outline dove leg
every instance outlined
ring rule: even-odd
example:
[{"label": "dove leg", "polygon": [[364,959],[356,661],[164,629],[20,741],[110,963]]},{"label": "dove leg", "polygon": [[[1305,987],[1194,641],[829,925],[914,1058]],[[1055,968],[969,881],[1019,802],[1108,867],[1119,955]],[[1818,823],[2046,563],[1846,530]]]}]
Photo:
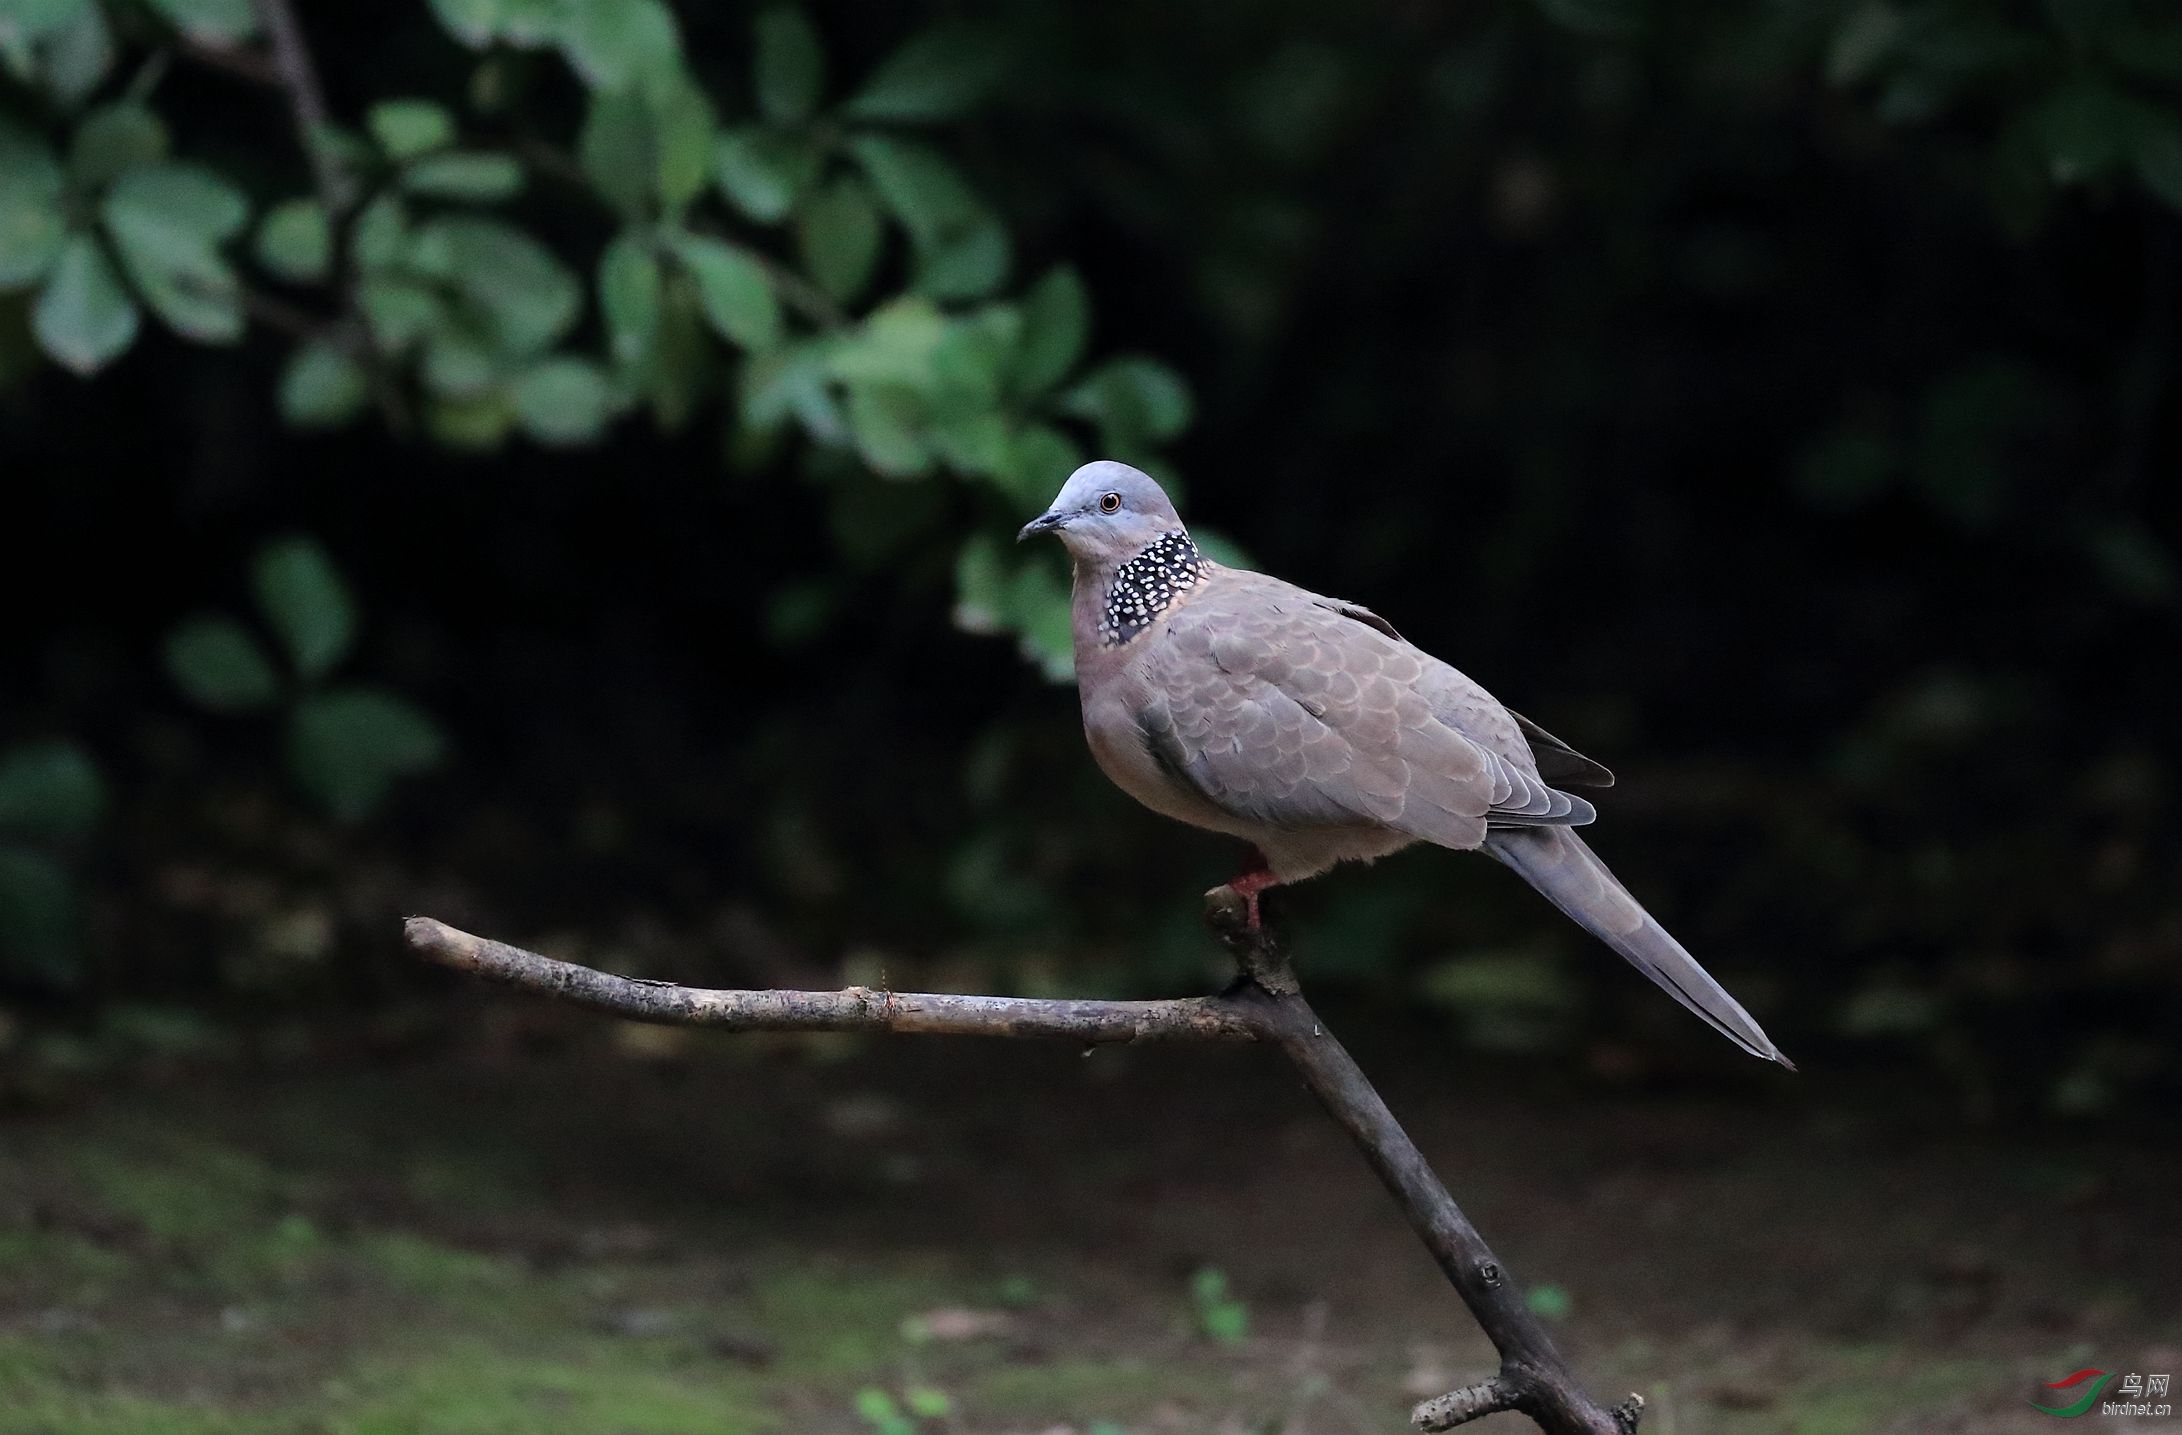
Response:
[{"label": "dove leg", "polygon": [[1254,931],[1261,930],[1259,895],[1264,891],[1281,883],[1272,872],[1268,861],[1262,852],[1253,845],[1250,864],[1242,874],[1230,881],[1227,885],[1245,900],[1248,930]]}]

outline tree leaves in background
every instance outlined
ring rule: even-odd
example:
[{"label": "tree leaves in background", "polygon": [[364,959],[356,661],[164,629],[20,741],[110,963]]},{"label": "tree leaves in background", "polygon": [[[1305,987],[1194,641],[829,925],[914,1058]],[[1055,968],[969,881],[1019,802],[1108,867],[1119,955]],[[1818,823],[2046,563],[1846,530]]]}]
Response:
[{"label": "tree leaves in background", "polygon": [[477,152],[445,152],[422,157],[404,167],[398,182],[406,193],[436,198],[486,203],[510,199],[521,192],[525,178],[521,165],[507,156]]},{"label": "tree leaves in background", "polygon": [[790,213],[800,195],[815,180],[820,168],[820,155],[810,145],[790,136],[757,126],[746,126],[723,132],[715,144],[712,173],[722,192],[744,215],[761,223],[777,223]]},{"label": "tree leaves in background", "polygon": [[255,251],[260,263],[276,276],[294,283],[308,283],[323,280],[330,273],[332,253],[330,232],[323,207],[315,199],[299,198],[285,201],[270,208],[261,219],[255,238]]},{"label": "tree leaves in background", "polygon": [[372,105],[366,116],[366,128],[389,158],[399,161],[451,146],[454,142],[456,129],[453,117],[443,105],[427,99],[394,99]]},{"label": "tree leaves in background", "polygon": [[299,536],[274,541],[260,550],[252,567],[253,588],[258,604],[283,646],[297,674],[307,683],[327,677],[347,653],[356,633],[356,611],[348,589],[325,552],[315,540]]},{"label": "tree leaves in background", "polygon": [[100,209],[128,275],[151,308],[178,334],[204,342],[231,342],[240,337],[243,321],[237,276],[219,251],[220,244],[240,231],[248,221],[249,205],[243,194],[223,178],[199,166],[170,164],[129,171],[112,186]]},{"label": "tree leaves in background", "polygon": [[168,157],[169,139],[165,123],[146,106],[131,101],[99,107],[87,114],[70,140],[68,169],[74,183],[85,190],[96,190],[130,171],[160,163]]},{"label": "tree leaves in background", "polygon": [[589,361],[566,357],[550,359],[531,368],[516,382],[513,398],[520,425],[531,438],[550,446],[571,446],[595,441],[603,432],[612,411],[612,391],[601,369]]},{"label": "tree leaves in background", "polygon": [[1186,382],[1169,366],[1146,357],[1123,357],[1102,364],[1064,397],[1065,410],[1096,422],[1109,448],[1133,452],[1177,437],[1190,423],[1192,406]]},{"label": "tree leaves in background", "polygon": [[19,979],[29,979],[64,989],[80,981],[78,903],[75,885],[64,868],[48,854],[17,847],[0,847],[0,969]]},{"label": "tree leaves in background", "polygon": [[1089,299],[1079,274],[1064,266],[1049,273],[1025,295],[1023,340],[1011,378],[1017,394],[1041,395],[1071,374],[1087,347],[1089,335]]},{"label": "tree leaves in background", "polygon": [[824,49],[807,16],[798,8],[784,6],[767,11],[758,18],[755,28],[754,83],[761,113],[776,124],[791,125],[809,119],[817,108],[824,86]]},{"label": "tree leaves in background", "polygon": [[246,712],[270,706],[279,694],[279,679],[262,646],[234,620],[222,617],[204,616],[184,621],[169,637],[163,654],[169,675],[192,700],[212,711],[226,713]]},{"label": "tree leaves in background", "polygon": [[437,726],[412,703],[376,688],[351,687],[303,698],[290,718],[287,747],[288,768],[296,783],[335,817],[345,821],[361,820],[379,805],[398,778],[432,769],[445,758],[446,744]]},{"label": "tree leaves in background", "polygon": [[0,291],[24,286],[42,279],[59,255],[68,237],[61,209],[65,174],[49,148],[41,141],[0,121]]},{"label": "tree leaves in background", "polygon": [[696,279],[706,318],[722,336],[747,349],[760,351],[772,348],[780,341],[783,327],[780,307],[763,264],[750,252],[708,236],[681,234],[671,239],[676,255]]},{"label": "tree leaves in background", "polygon": [[426,268],[443,270],[447,280],[470,302],[501,348],[512,354],[536,354],[566,336],[581,311],[581,285],[555,254],[526,231],[500,221],[465,215],[435,220],[420,230],[416,248],[428,256]]},{"label": "tree leaves in background", "polygon": [[131,346],[139,330],[139,313],[100,246],[92,236],[80,233],[67,241],[33,310],[33,330],[42,348],[55,362],[84,377],[105,366]]},{"label": "tree leaves in background", "polygon": [[649,365],[656,348],[661,321],[663,298],[663,278],[659,261],[643,237],[625,232],[610,242],[601,257],[597,283],[601,311],[607,327],[609,354],[616,364],[631,367]]},{"label": "tree leaves in background", "polygon": [[148,4],[187,38],[216,46],[230,46],[249,39],[258,31],[258,20],[250,0],[147,0]]},{"label": "tree leaves in background", "polygon": [[362,365],[332,342],[316,341],[297,348],[284,366],[275,396],[284,421],[303,428],[328,428],[341,426],[362,411],[369,399],[368,377]]},{"label": "tree leaves in background", "polygon": [[866,184],[852,176],[843,176],[830,183],[805,204],[797,217],[796,238],[803,269],[829,297],[843,304],[857,299],[871,282],[884,242],[883,220]]},{"label": "tree leaves in background", "polygon": [[0,753],[0,833],[12,838],[66,839],[81,836],[97,823],[105,804],[104,785],[96,765],[80,747],[69,741],[23,744]]},{"label": "tree leaves in background", "polygon": [[966,22],[942,21],[920,34],[882,62],[860,90],[843,106],[844,112],[855,119],[909,123],[926,123],[958,118],[981,102],[1002,73],[1006,54],[989,31]]}]

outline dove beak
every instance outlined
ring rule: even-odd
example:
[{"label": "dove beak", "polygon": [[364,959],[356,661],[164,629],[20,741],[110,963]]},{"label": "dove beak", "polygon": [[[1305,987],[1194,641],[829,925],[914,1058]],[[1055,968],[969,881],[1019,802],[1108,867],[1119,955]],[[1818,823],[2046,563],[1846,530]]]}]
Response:
[{"label": "dove beak", "polygon": [[1023,526],[1017,536],[1017,541],[1021,542],[1035,535],[1059,529],[1064,525],[1063,515],[1056,511],[1049,510]]}]

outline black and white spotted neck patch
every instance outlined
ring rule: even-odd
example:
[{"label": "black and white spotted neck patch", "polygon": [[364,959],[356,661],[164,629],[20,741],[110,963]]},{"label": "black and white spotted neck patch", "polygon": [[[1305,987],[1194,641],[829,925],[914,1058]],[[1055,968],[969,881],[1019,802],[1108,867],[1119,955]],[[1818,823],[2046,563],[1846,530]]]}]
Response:
[{"label": "black and white spotted neck patch", "polygon": [[1177,530],[1162,535],[1116,570],[1107,593],[1098,631],[1104,646],[1124,645],[1148,627],[1173,603],[1180,592],[1201,582],[1208,575],[1209,567],[1186,532]]}]

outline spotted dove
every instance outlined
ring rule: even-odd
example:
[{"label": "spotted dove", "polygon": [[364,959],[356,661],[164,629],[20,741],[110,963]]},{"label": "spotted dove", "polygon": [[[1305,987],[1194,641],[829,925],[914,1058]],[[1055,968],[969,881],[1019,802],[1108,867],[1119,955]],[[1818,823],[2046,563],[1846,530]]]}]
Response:
[{"label": "spotted dove", "polygon": [[1572,829],[1595,820],[1593,803],[1562,787],[1606,788],[1612,773],[1502,705],[1468,676],[1414,647],[1372,610],[1209,559],[1194,543],[1165,492],[1146,474],[1117,462],[1093,462],[1072,473],[1052,505],[1018,535],[1057,532],[1074,560],[1073,643],[1085,733],[1096,762],[1117,786],[1157,813],[1250,842],[1257,861],[1231,885],[1246,898],[1253,924],[1263,889],[1312,877],[1343,861],[1370,861],[1418,842],[1491,854],[1745,1052],[1789,1065],[1754,1020],[1631,895]]}]

